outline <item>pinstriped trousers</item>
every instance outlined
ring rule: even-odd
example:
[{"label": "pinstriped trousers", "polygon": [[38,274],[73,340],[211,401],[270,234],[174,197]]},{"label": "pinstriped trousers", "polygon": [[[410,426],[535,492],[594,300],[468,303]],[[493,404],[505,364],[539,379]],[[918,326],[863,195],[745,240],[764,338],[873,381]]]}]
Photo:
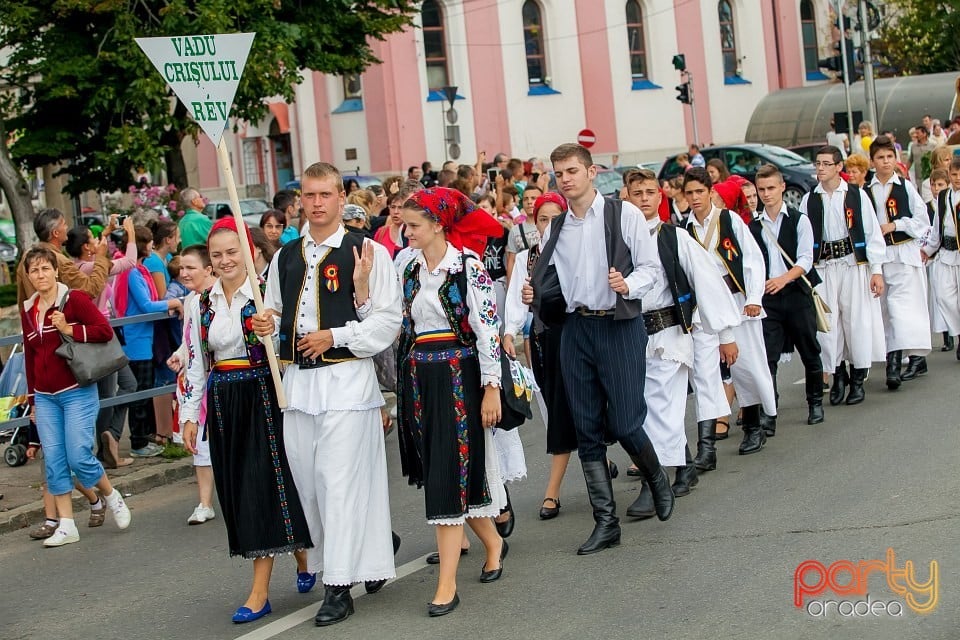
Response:
[{"label": "pinstriped trousers", "polygon": [[611,434],[631,456],[652,445],[643,428],[647,410],[644,397],[647,336],[642,318],[630,320],[614,320],[610,317],[585,317],[575,313],[567,315],[560,346],[560,355],[564,384],[579,443],[578,453],[582,461],[606,460],[605,434]]}]

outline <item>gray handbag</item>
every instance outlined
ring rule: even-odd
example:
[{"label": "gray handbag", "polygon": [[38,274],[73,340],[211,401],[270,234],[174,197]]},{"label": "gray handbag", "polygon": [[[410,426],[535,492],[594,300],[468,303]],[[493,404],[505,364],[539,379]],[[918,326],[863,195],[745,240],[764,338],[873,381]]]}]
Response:
[{"label": "gray handbag", "polygon": [[[60,333],[62,343],[55,351],[56,355],[64,358],[80,386],[87,386],[123,368],[130,361],[124,353],[115,333],[109,341],[100,343],[86,342],[76,342],[73,338]],[[58,306],[58,311],[62,312],[69,295],[69,291],[63,298]]]}]

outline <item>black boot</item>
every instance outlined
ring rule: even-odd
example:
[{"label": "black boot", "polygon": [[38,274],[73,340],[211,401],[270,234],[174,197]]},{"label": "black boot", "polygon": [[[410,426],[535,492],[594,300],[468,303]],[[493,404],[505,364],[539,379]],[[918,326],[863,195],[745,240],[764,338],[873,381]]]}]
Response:
[{"label": "black boot", "polygon": [[706,471],[715,470],[717,458],[715,445],[716,441],[716,429],[717,421],[713,419],[698,422],[698,432],[697,455],[692,462],[698,471]]},{"label": "black boot", "polygon": [[595,523],[594,529],[587,541],[578,548],[577,555],[583,555],[592,554],[620,544],[621,531],[616,513],[616,506],[613,495],[613,490],[609,467],[606,460],[597,461],[581,461],[589,499],[592,506]]},{"label": "black boot", "polygon": [[896,390],[900,387],[901,383],[900,371],[902,363],[902,351],[888,352],[886,358],[886,384],[889,390]]},{"label": "black boot", "polygon": [[343,621],[350,615],[354,613],[354,605],[349,586],[334,586],[324,585],[325,591],[324,600],[315,617],[315,626],[327,626]]},{"label": "black boot", "polygon": [[864,382],[867,373],[867,369],[863,369],[851,368],[850,389],[846,401],[847,406],[861,403],[865,399]]},{"label": "black boot", "polygon": [[744,455],[751,454],[760,451],[766,441],[766,436],[760,422],[760,405],[750,405],[752,406],[742,407],[743,423],[742,427],[744,434],[743,439],[739,447],[739,454]]},{"label": "black boot", "polygon": [[[656,514],[659,520],[665,521],[671,517],[675,502],[675,497],[672,491],[667,473],[660,463],[652,445],[646,447],[640,453],[630,456],[633,462],[641,472],[646,485],[650,490]],[[641,501],[642,495],[637,501]]]},{"label": "black boot", "polygon": [[777,416],[770,416],[766,414],[761,407],[760,410],[760,425],[766,437],[774,437],[776,432],[777,420]]},{"label": "black boot", "polygon": [[833,384],[830,393],[830,404],[834,406],[844,403],[844,396],[846,395],[849,378],[845,363],[841,362],[834,372]]},{"label": "black boot", "polygon": [[807,424],[810,425],[822,423],[824,419],[823,402],[822,371],[807,372],[805,381],[806,391],[806,398],[808,406],[808,417]]},{"label": "black boot", "polygon": [[901,380],[906,381],[912,380],[921,375],[924,375],[928,373],[926,358],[921,356],[909,356],[909,359],[907,367],[901,375]]},{"label": "black boot", "polygon": [[685,449],[686,466],[681,467],[677,467],[674,484],[671,486],[674,496],[679,497],[688,495],[693,487],[699,482],[697,471],[692,462],[692,458],[688,445]]},{"label": "black boot", "polygon": [[943,341],[943,345],[940,352],[947,352],[951,351],[955,348],[954,339],[947,331],[942,332]]},{"label": "black boot", "polygon": [[626,515],[631,518],[640,519],[647,519],[656,516],[656,511],[651,490],[649,486],[645,481],[641,481],[641,490],[637,499],[630,505],[626,511]]}]

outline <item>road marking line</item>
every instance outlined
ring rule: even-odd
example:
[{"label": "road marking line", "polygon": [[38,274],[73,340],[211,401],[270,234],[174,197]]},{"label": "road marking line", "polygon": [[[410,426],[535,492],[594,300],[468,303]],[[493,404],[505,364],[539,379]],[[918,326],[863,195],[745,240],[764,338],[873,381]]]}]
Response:
[{"label": "road marking line", "polygon": [[[314,618],[317,610],[321,603],[322,599],[274,621],[262,627],[236,638],[236,640],[267,640]],[[389,582],[398,580],[428,567],[426,563],[426,554],[409,562],[397,568],[397,576]],[[350,593],[355,600],[366,595],[363,583],[356,585]],[[322,584],[318,581],[318,586],[322,588]]]},{"label": "road marking line", "polygon": [[800,378],[800,379],[794,382],[793,385],[796,385],[805,384],[805,378]]}]

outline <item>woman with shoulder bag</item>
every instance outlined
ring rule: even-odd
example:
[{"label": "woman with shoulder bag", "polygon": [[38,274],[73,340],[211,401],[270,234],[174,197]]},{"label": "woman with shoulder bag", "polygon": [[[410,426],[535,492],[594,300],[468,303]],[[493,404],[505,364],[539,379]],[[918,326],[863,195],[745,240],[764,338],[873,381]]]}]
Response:
[{"label": "woman with shoulder bag", "polygon": [[[21,314],[24,342],[25,366],[34,419],[44,451],[47,486],[54,498],[60,519],[57,529],[43,544],[50,548],[79,541],[79,535],[73,516],[71,494],[73,487],[72,472],[83,487],[90,489],[96,486],[119,527],[124,530],[130,523],[130,512],[119,492],[113,488],[93,451],[95,427],[99,404],[96,384],[80,385],[65,358],[57,353],[66,336],[78,343],[107,343],[114,337],[113,329],[88,295],[79,291],[71,291],[57,280],[58,256],[49,248],[37,247],[27,252],[23,260],[34,294],[24,302]],[[101,509],[100,505],[91,505],[91,509]]]}]

